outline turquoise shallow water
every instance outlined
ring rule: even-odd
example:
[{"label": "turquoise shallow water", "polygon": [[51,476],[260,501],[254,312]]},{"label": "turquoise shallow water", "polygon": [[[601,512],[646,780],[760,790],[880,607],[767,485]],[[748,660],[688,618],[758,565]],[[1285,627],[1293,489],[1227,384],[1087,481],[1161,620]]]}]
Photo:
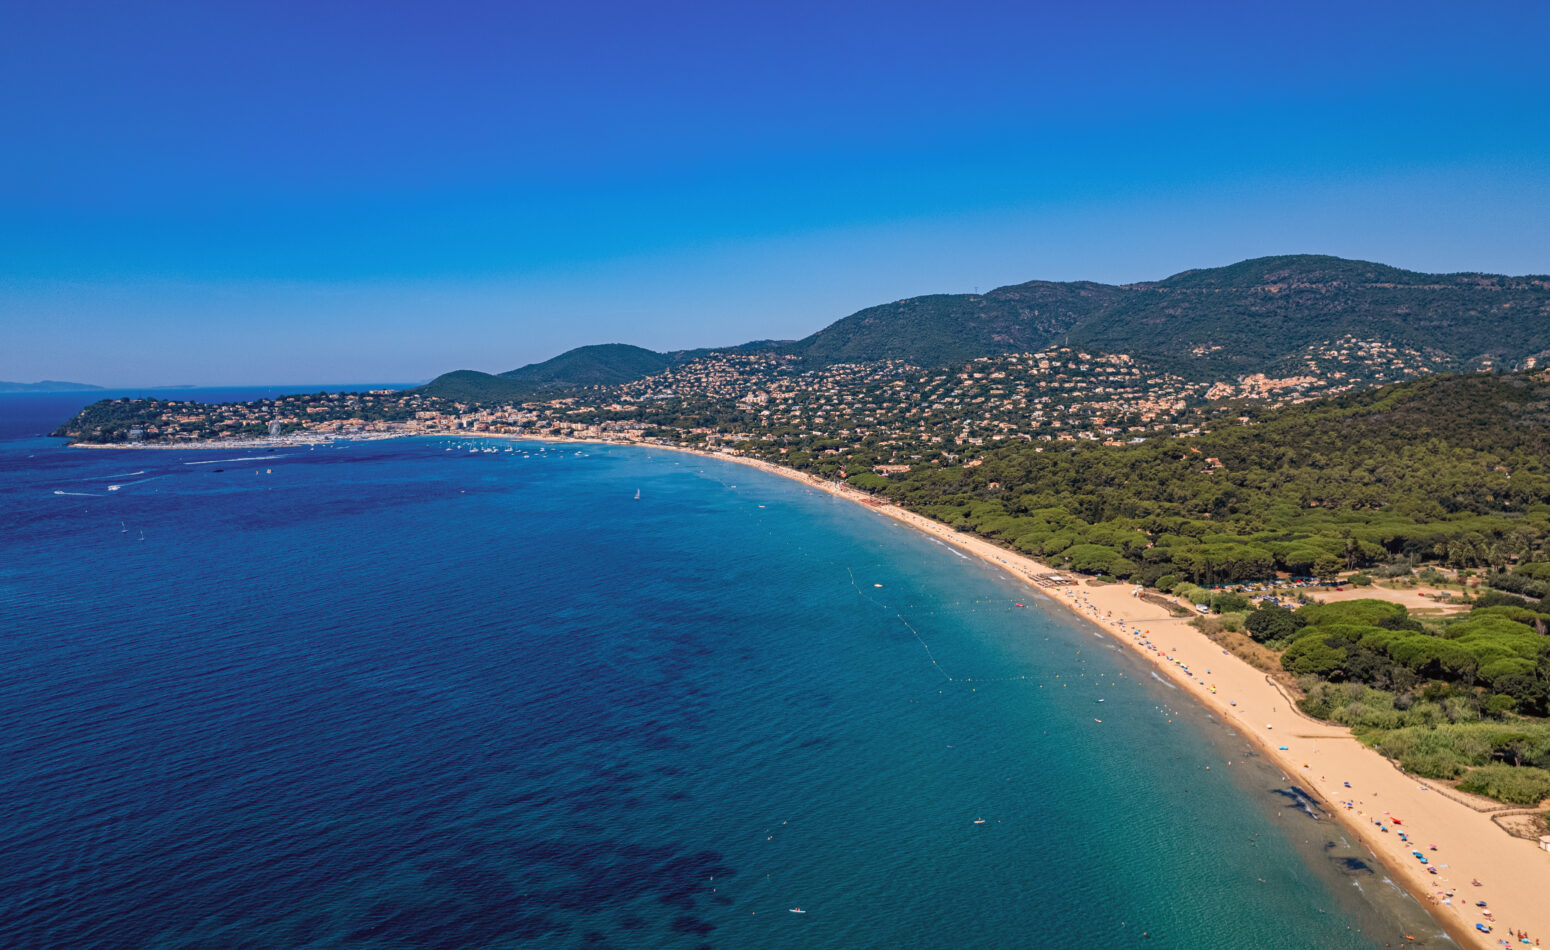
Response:
[{"label": "turquoise shallow water", "polygon": [[15,438],[0,446],[0,610],[6,619],[0,680],[0,926],[9,946],[68,947],[1375,947],[1436,931],[1373,873],[1345,866],[1337,829],[1297,812],[1277,772],[1243,762],[1242,744],[1091,628],[994,570],[873,513],[741,466],[640,449],[525,445],[400,441],[270,453],[65,450],[46,440]]}]

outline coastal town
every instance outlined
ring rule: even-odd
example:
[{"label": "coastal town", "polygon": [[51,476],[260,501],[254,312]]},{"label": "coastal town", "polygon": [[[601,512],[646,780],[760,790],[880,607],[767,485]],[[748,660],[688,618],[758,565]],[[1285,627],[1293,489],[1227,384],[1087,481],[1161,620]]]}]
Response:
[{"label": "coastal town", "polygon": [[1100,354],[1067,347],[983,357],[946,367],[924,368],[896,359],[809,367],[796,357],[774,353],[710,353],[650,376],[614,386],[591,386],[503,401],[446,398],[419,389],[291,395],[242,403],[206,404],[174,399],[131,399],[95,404],[56,431],[82,444],[185,444],[228,441],[477,433],[689,444],[762,457],[816,454],[837,459],[856,458],[879,470],[971,459],[981,448],[1009,442],[1092,442],[1115,447],[1159,436],[1189,437],[1218,421],[1252,425],[1254,412],[1435,372],[1441,362],[1415,350],[1346,337],[1309,350],[1302,364],[1275,378],[1260,372],[1229,380],[1199,381],[1158,370],[1127,354]]}]

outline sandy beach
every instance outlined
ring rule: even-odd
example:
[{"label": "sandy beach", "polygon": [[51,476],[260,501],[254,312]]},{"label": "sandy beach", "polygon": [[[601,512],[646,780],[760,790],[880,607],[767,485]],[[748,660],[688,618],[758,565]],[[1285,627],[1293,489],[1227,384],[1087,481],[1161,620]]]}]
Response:
[{"label": "sandy beach", "polygon": [[[1452,791],[1403,773],[1392,762],[1358,742],[1348,728],[1311,719],[1297,710],[1278,684],[1189,625],[1189,617],[1175,618],[1162,606],[1139,599],[1130,584],[1110,584],[1039,588],[1027,577],[1055,572],[1049,566],[842,486],[758,460],[691,451],[695,454],[749,465],[861,504],[1001,568],[1105,630],[1240,733],[1283,770],[1289,781],[1312,793],[1326,811],[1366,845],[1394,880],[1427,906],[1440,925],[1462,945],[1471,947],[1536,946],[1550,935],[1550,854],[1533,841],[1511,835],[1492,820],[1493,814],[1523,810]],[[1477,923],[1493,928],[1489,935],[1476,929]],[[1413,851],[1428,859],[1424,866]]]}]

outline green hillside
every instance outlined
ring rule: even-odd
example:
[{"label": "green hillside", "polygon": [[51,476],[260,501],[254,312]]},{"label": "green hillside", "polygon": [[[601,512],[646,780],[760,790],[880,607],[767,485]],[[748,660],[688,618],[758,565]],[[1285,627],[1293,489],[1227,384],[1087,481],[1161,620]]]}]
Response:
[{"label": "green hillside", "polygon": [[1120,286],[1036,281],[997,289],[983,295],[930,295],[867,308],[791,345],[790,351],[822,364],[893,358],[931,366],[1004,352],[1031,351],[1062,340],[1099,351],[1127,353],[1190,378],[1217,378],[1300,369],[1309,348],[1349,337],[1414,348],[1446,368],[1471,369],[1487,362],[1501,368],[1550,349],[1550,277],[1418,273],[1378,264],[1315,254],[1252,259],[1224,267],[1186,271],[1161,281]]},{"label": "green hillside", "polygon": [[1306,255],[1255,259],[1222,268],[1188,271],[1159,282],[1126,286],[1111,308],[1092,314],[1070,330],[1071,342],[1096,349],[1128,352],[1195,379],[1297,369],[1308,347],[1347,336],[1412,348],[1438,357],[1445,367],[1470,370],[1488,362],[1499,369],[1550,349],[1550,278],[1467,274],[1422,274],[1371,263],[1323,256]]},{"label": "green hillside", "polygon": [[894,359],[932,367],[1000,353],[1033,351],[1062,342],[1100,352],[1129,354],[1150,365],[1196,381],[1230,379],[1254,373],[1286,376],[1327,372],[1344,362],[1337,352],[1355,341],[1409,350],[1410,376],[1417,372],[1517,368],[1527,357],[1550,357],[1550,277],[1419,273],[1374,263],[1312,254],[1251,259],[1224,267],[1186,271],[1160,281],[1117,286],[1097,283],[1032,281],[979,294],[938,294],[899,300],[854,312],[798,342],[762,341],[712,350],[660,353],[623,343],[586,346],[500,375],[535,392],[622,384],[655,374],[694,357],[716,352],[783,352],[803,357],[811,367]]},{"label": "green hillside", "polygon": [[573,349],[544,362],[529,365],[500,374],[502,378],[521,384],[531,389],[558,389],[602,385],[616,385],[661,372],[673,363],[673,359],[667,355],[629,344],[599,344]]},{"label": "green hillside", "polygon": [[1112,306],[1124,292],[1119,288],[1090,282],[1058,283],[1035,281],[1001,288],[982,295],[933,295],[906,299],[861,310],[788,347],[789,351],[820,365],[888,359],[899,359],[929,367],[996,353],[1036,350],[1083,320]]},{"label": "green hillside", "polygon": [[421,394],[466,403],[491,403],[524,398],[532,394],[532,387],[521,384],[502,377],[471,370],[458,370],[441,375],[418,390]]},{"label": "green hillside", "polygon": [[863,484],[931,517],[1002,540],[1025,552],[1151,584],[1168,575],[1204,584],[1260,579],[1277,570],[1298,574],[1436,560],[1457,568],[1494,570],[1550,556],[1550,373],[1437,377],[1258,414],[1259,421],[1220,420],[1212,430],[1187,440],[1159,437],[1119,448],[1073,442],[1063,449],[1026,444],[991,450],[976,467],[921,467],[905,475]]}]

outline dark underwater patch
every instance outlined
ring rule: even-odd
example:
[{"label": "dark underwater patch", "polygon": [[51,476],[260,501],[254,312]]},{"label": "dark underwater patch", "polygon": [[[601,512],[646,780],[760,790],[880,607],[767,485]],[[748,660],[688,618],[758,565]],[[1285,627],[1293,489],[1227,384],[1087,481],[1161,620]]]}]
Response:
[{"label": "dark underwater patch", "polygon": [[1371,875],[1375,873],[1374,869],[1363,860],[1353,857],[1334,857],[1330,860],[1340,872],[1351,876],[1366,875]]},{"label": "dark underwater patch", "polygon": [[715,929],[714,925],[691,915],[680,915],[673,920],[671,928],[675,933],[686,934],[695,934],[701,936],[707,935]]},{"label": "dark underwater patch", "polygon": [[1286,788],[1273,789],[1272,794],[1282,797],[1288,800],[1294,808],[1315,820],[1322,820],[1323,816],[1307,792],[1299,787],[1294,785]]}]

